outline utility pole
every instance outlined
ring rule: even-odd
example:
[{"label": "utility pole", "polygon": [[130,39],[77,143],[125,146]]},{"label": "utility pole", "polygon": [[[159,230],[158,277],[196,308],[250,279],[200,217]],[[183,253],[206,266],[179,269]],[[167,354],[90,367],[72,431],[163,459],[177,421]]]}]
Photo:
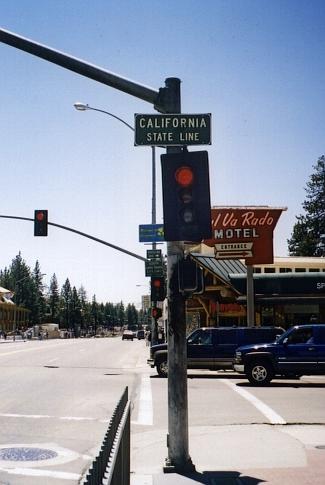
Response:
[{"label": "utility pole", "polygon": [[[167,438],[168,454],[164,470],[166,472],[187,472],[194,471],[195,467],[192,463],[189,453],[188,414],[187,369],[185,297],[179,292],[178,271],[178,262],[184,258],[184,242],[167,242],[167,276],[168,286],[167,290],[168,308],[168,333],[167,337],[168,347],[168,434]],[[166,113],[181,113],[180,79],[170,78],[165,80],[169,95],[166,104]],[[167,147],[167,153],[178,153],[182,149],[178,147]]]},{"label": "utility pole", "polygon": [[[168,396],[168,456],[166,463],[165,471],[187,472],[195,470],[189,455],[188,424],[187,379],[187,362],[185,308],[185,299],[179,292],[177,264],[184,254],[183,242],[168,242],[167,248],[168,302]],[[0,42],[4,43],[101,83],[122,91],[152,104],[157,111],[163,113],[181,113],[180,79],[168,77],[165,81],[165,87],[155,90],[116,75],[103,69],[10,32],[0,28]],[[167,153],[181,152],[181,148],[167,147]]]}]

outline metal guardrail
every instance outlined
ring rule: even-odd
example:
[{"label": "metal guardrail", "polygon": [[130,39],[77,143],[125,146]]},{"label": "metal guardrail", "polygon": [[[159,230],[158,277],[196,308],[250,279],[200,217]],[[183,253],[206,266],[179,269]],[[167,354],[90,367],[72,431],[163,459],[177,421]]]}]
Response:
[{"label": "metal guardrail", "polygon": [[130,485],[130,403],[128,400],[128,387],[126,387],[122,396],[114,411],[112,416],[98,455],[93,462],[83,482],[84,485]]}]

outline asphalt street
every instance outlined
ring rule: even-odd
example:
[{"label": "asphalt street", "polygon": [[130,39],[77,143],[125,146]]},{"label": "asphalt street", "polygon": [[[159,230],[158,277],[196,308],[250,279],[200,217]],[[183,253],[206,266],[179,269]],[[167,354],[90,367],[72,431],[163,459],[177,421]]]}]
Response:
[{"label": "asphalt street", "polygon": [[0,343],[0,387],[1,391],[0,412],[0,484],[47,485],[63,483],[78,484],[97,452],[113,410],[125,387],[129,387],[132,413],[131,440],[131,485],[150,485],[196,482],[216,484],[243,484],[268,483],[273,485],[294,483],[323,485],[325,473],[325,378],[313,376],[295,380],[274,379],[269,387],[256,389],[234,372],[188,371],[189,421],[189,445],[191,458],[196,468],[195,478],[161,473],[167,456],[167,380],[158,377],[155,370],[146,365],[148,350],[144,341],[123,341],[119,337],[112,339],[78,339]]}]

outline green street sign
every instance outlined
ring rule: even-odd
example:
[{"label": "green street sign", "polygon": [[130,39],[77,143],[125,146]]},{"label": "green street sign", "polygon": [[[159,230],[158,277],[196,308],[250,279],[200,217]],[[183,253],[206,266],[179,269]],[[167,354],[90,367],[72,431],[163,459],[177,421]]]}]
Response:
[{"label": "green street sign", "polygon": [[206,114],[135,114],[135,146],[173,146],[196,145],[211,145],[211,113]]},{"label": "green street sign", "polygon": [[147,253],[147,259],[161,259],[161,257],[162,253],[160,249],[149,249],[151,250],[147,250],[146,255]]},{"label": "green street sign", "polygon": [[154,277],[159,277],[163,276],[163,267],[162,260],[157,259],[153,259],[145,262],[145,276]]}]

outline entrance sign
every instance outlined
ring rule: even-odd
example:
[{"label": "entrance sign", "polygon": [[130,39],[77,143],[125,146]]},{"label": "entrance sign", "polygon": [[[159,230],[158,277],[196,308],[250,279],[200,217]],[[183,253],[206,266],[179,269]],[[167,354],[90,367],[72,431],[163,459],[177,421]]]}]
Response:
[{"label": "entrance sign", "polygon": [[146,146],[173,146],[196,145],[211,145],[211,114],[135,114],[135,145]]},{"label": "entrance sign", "polygon": [[[225,207],[213,207],[211,211],[212,221],[212,230],[213,234],[212,239],[204,240],[203,243],[213,247],[217,245],[216,252],[219,252],[218,258],[227,259],[233,250],[232,259],[245,259],[246,265],[263,264],[273,264],[273,231],[282,212],[287,209],[283,207],[256,206],[234,207]],[[243,255],[248,250],[252,254]],[[233,255],[239,252],[240,256]],[[241,248],[241,244],[247,245]]]},{"label": "entrance sign", "polygon": [[233,243],[215,244],[215,257],[218,259],[245,259],[253,256],[252,250],[253,246],[253,241],[248,243]]}]

